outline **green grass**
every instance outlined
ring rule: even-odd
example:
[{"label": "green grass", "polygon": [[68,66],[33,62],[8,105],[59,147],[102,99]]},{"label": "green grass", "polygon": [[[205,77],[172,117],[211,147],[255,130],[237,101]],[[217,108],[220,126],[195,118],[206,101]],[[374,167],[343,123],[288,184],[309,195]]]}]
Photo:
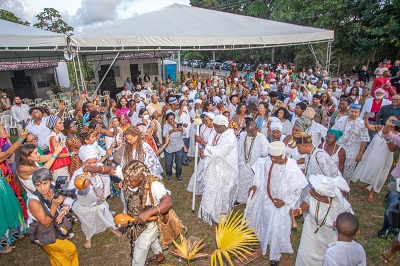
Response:
[{"label": "green grass", "polygon": [[[351,186],[352,191],[350,201],[357,216],[360,222],[360,228],[361,234],[357,240],[363,245],[367,255],[367,261],[368,265],[382,265],[380,257],[383,250],[389,247],[395,236],[391,234],[387,239],[381,239],[377,237],[377,233],[382,227],[384,208],[386,203],[385,196],[387,192],[387,187],[385,186],[381,193],[377,195],[375,201],[371,203],[366,200],[368,192],[362,191],[363,183],[352,183]],[[126,236],[118,237],[107,231],[93,237],[92,242],[92,248],[88,250],[83,246],[84,240],[84,236],[78,223],[74,228],[75,236],[72,241],[77,247],[81,265],[130,265],[130,245]],[[193,170],[193,162],[187,167],[183,167],[183,176],[184,182],[178,183],[175,177],[171,183],[166,183],[167,189],[171,190],[174,203],[174,208],[178,215],[183,221],[188,228],[187,238],[192,235],[201,238],[205,238],[206,247],[202,252],[211,254],[215,248],[215,226],[210,226],[197,218],[197,213],[199,204],[201,197],[196,197],[196,211],[192,214],[191,207],[192,194],[186,191],[187,184]],[[49,261],[46,253],[38,246],[30,242],[29,237],[25,237],[15,242],[16,248],[11,254],[0,256],[0,265],[49,265]],[[295,254],[284,254],[281,259],[281,265],[294,265],[297,250],[300,239],[302,220],[298,220],[300,228],[292,232],[292,242]],[[185,261],[181,261],[168,251],[165,251],[168,265],[186,265]],[[122,209],[119,198],[114,198],[109,201],[111,209],[120,212]],[[268,251],[267,256],[259,258],[248,265],[263,266],[268,265]],[[196,261],[190,265],[209,265],[209,258]],[[390,265],[400,265],[400,255],[397,256]],[[241,205],[236,208],[242,211],[245,206]],[[171,245],[169,250],[174,249]]]}]

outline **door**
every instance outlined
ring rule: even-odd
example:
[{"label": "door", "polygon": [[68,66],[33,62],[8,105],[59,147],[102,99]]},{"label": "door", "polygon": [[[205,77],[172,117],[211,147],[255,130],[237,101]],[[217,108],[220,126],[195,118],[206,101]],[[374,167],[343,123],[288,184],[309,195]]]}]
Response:
[{"label": "door", "polygon": [[35,99],[34,88],[32,84],[31,77],[29,76],[25,76],[25,71],[21,70],[23,71],[13,71],[14,78],[11,78],[14,90],[14,94],[20,96],[21,99],[26,98],[32,99],[33,100]]},{"label": "door", "polygon": [[130,64],[130,65],[131,81],[134,82],[134,79],[135,81],[137,75],[140,75],[139,71],[138,64]]},{"label": "door", "polygon": [[[116,91],[117,89],[115,77],[113,69],[111,69],[106,76],[106,77],[101,85],[99,89],[101,92],[102,95],[103,93],[103,91],[110,91],[110,97],[115,99],[117,91],[116,93]],[[101,65],[101,69],[102,70],[98,71],[99,81],[101,81],[108,69],[110,65]]]}]

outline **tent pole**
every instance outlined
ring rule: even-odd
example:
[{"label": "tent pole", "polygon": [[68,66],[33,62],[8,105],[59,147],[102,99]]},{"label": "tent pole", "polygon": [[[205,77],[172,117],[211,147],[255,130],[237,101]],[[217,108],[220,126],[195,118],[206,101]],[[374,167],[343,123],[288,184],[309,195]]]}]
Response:
[{"label": "tent pole", "polygon": [[313,44],[309,44],[309,48],[314,57],[314,58],[316,62],[318,66],[319,64],[319,62],[315,53],[315,51],[312,45]]},{"label": "tent pole", "polygon": [[179,50],[178,53],[178,73],[182,72],[181,71],[181,67],[180,69],[181,65],[180,67],[181,58],[181,55]]},{"label": "tent pole", "polygon": [[332,48],[332,42],[328,42],[327,49],[327,56],[326,69],[329,75],[330,67],[331,60]]},{"label": "tent pole", "polygon": [[100,87],[108,74],[111,69],[114,65],[120,53],[119,51],[116,56],[114,58],[112,62],[104,75],[98,85],[94,93],[94,95],[97,95],[97,92]]},{"label": "tent pole", "polygon": [[79,93],[81,92],[79,88],[80,86],[79,87],[79,82],[77,72],[75,58],[76,57],[72,56],[74,69],[76,82],[76,85]]},{"label": "tent pole", "polygon": [[81,86],[82,86],[83,91],[86,91],[86,86],[84,78],[82,71],[80,60],[80,55],[78,52],[77,57],[77,58],[79,73],[82,84]]}]

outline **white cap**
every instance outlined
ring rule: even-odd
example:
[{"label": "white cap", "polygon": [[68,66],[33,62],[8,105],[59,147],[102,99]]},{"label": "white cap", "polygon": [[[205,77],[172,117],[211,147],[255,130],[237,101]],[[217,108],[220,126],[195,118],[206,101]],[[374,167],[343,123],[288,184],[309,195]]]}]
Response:
[{"label": "white cap", "polygon": [[281,122],[279,118],[277,117],[270,117],[269,116],[268,121],[273,122],[277,122],[277,123]]},{"label": "white cap", "polygon": [[270,79],[270,82],[276,82],[278,80],[274,79]]},{"label": "white cap", "polygon": [[261,93],[261,96],[268,96],[269,95],[267,91],[261,91],[260,95]]},{"label": "white cap", "polygon": [[187,92],[185,91],[189,90],[188,87],[184,86],[181,88],[182,93],[183,92]]},{"label": "white cap", "polygon": [[194,99],[194,104],[202,104],[202,101],[200,99],[196,99],[195,101]]},{"label": "white cap", "polygon": [[274,141],[269,144],[268,150],[270,155],[275,156],[280,156],[284,157],[286,154],[286,146],[284,142],[278,141]]},{"label": "white cap", "polygon": [[213,124],[225,126],[228,127],[229,122],[227,117],[223,115],[217,115],[213,121],[215,123]]}]

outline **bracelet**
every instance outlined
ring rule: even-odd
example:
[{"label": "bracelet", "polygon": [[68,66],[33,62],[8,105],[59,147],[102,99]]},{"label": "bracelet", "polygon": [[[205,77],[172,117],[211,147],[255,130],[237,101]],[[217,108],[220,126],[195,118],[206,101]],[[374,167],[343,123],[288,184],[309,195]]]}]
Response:
[{"label": "bracelet", "polygon": [[72,156],[73,158],[73,152],[69,152],[71,158]]},{"label": "bracelet", "polygon": [[105,158],[108,159],[110,157],[107,155],[105,155]]},{"label": "bracelet", "polygon": [[300,216],[303,212],[301,208],[297,208],[298,211],[299,209],[299,214]]},{"label": "bracelet", "polygon": [[18,140],[21,144],[22,143],[25,141],[19,137]]},{"label": "bracelet", "polygon": [[51,157],[52,158],[57,159],[57,155],[56,157],[53,153]]},{"label": "bracelet", "polygon": [[165,147],[161,146],[161,150],[164,151],[165,149]]},{"label": "bracelet", "polygon": [[162,215],[161,214],[160,209],[157,205],[155,206],[158,210],[158,216]]},{"label": "bracelet", "polygon": [[102,170],[100,173],[101,174],[105,173],[104,172],[104,166],[102,165],[101,164]]}]

